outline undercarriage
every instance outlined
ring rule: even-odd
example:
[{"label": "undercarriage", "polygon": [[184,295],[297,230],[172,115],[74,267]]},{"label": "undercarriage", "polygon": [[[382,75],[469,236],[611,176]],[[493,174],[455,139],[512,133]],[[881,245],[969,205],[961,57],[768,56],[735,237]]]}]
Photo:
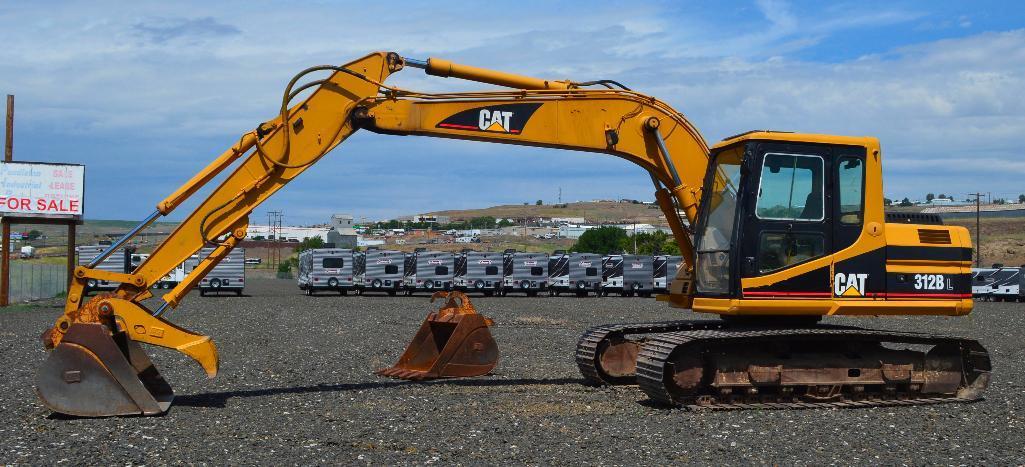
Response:
[{"label": "undercarriage", "polygon": [[576,360],[586,383],[593,385],[637,385],[653,401],[662,405],[712,409],[860,407],[966,402],[980,399],[990,379],[990,359],[986,350],[975,340],[917,333],[881,331],[830,325],[814,325],[795,327],[753,327],[722,320],[696,320],[653,323],[614,324],[595,327],[584,333],[577,345]]}]

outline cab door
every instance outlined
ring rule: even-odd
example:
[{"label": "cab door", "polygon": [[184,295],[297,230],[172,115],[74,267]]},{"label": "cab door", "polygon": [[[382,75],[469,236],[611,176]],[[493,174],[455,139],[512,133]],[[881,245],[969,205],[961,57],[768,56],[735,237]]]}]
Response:
[{"label": "cab door", "polygon": [[833,214],[832,191],[832,154],[830,146],[778,143],[755,143],[752,148],[753,156],[748,167],[752,178],[744,204],[743,224],[739,240],[740,254],[741,296],[745,298],[800,298],[821,299],[831,297],[829,253],[833,248],[834,231],[831,227]]},{"label": "cab door", "polygon": [[832,290],[834,298],[845,300],[865,299],[884,295],[886,286],[886,255],[885,248],[866,249],[864,243],[860,248],[856,245],[865,228],[865,196],[866,152],[864,147],[848,146],[837,146],[834,150],[834,165],[833,174],[836,193],[833,204],[836,220],[833,225],[834,233],[833,253]]}]

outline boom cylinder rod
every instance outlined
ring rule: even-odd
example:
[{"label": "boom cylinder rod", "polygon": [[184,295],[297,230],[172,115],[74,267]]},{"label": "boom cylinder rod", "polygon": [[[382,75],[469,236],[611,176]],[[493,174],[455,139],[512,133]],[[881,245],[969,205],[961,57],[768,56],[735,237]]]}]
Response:
[{"label": "boom cylinder rod", "polygon": [[653,127],[650,124],[645,126],[653,133],[663,159],[673,178],[674,186],[673,188],[680,186],[682,182],[676,167],[670,157],[670,155],[663,138],[657,125]]},{"label": "boom cylinder rod", "polygon": [[415,68],[421,68],[429,75],[444,77],[453,77],[518,89],[531,90],[543,90],[548,89],[559,90],[570,89],[574,85],[569,81],[552,81],[521,75],[455,63],[447,60],[431,57],[425,61],[415,59],[403,58],[405,64]]},{"label": "boom cylinder rod", "polygon": [[162,215],[162,214],[158,209],[145,219],[139,224],[119,239],[113,243],[105,250],[94,258],[87,266],[89,268],[93,268],[102,262],[132,238]]}]

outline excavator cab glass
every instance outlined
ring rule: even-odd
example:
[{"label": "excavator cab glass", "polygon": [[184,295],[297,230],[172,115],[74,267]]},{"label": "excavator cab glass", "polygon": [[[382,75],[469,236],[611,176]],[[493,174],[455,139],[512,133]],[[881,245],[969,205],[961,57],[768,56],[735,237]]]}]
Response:
[{"label": "excavator cab glass", "polygon": [[730,263],[729,258],[737,210],[743,158],[743,152],[741,146],[713,154],[713,165],[706,180],[705,198],[702,219],[704,228],[698,232],[696,240],[696,286],[699,293],[711,295],[721,295],[728,294],[730,290]]}]

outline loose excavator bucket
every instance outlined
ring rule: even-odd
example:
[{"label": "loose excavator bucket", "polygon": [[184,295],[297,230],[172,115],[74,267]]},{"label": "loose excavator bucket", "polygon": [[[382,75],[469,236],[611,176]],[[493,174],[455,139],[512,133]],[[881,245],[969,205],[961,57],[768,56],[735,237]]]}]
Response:
[{"label": "loose excavator bucket", "polygon": [[379,375],[409,380],[424,380],[441,378],[481,376],[487,374],[496,366],[498,358],[498,348],[488,328],[493,321],[477,313],[466,294],[458,292],[441,292],[434,293],[431,299],[448,298],[438,312],[430,313],[395,366],[377,371]]},{"label": "loose excavator bucket", "polygon": [[76,416],[95,417],[130,415],[156,415],[167,411],[173,398],[173,392],[138,344],[122,331],[111,332],[102,324],[75,323],[70,326],[60,342],[52,351],[37,374],[37,392],[46,406],[54,412]]}]

